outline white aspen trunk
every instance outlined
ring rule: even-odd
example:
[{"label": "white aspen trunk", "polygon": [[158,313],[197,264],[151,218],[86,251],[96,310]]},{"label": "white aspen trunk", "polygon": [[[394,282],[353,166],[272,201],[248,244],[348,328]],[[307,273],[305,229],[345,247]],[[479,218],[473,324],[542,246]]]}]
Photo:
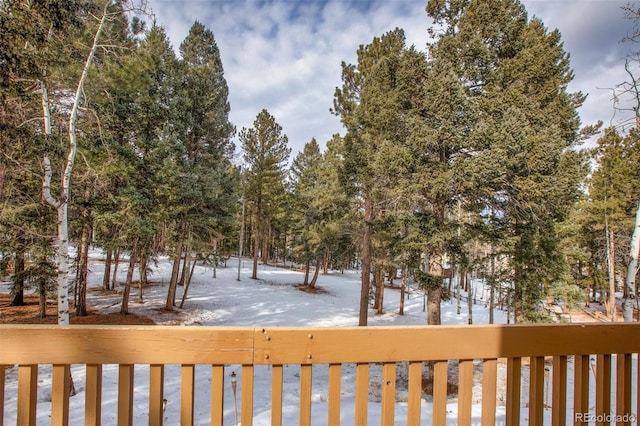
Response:
[{"label": "white aspen trunk", "polygon": [[[52,175],[52,170],[49,158],[45,156],[43,163],[45,175],[43,181],[43,195],[46,201],[57,210],[57,248],[56,252],[58,301],[58,325],[69,325],[69,283],[68,274],[69,270],[68,261],[69,256],[68,251],[69,247],[68,232],[68,203],[70,195],[70,182],[77,150],[76,129],[76,122],[84,85],[94,58],[103,29],[107,19],[107,11],[110,1],[106,1],[104,6],[101,19],[93,39],[93,43],[84,65],[76,90],[69,119],[68,131],[69,137],[69,148],[60,191],[60,198],[56,199],[51,195],[50,186]],[[45,129],[48,124],[50,131],[50,118],[46,88],[43,84],[43,108],[45,112]]]},{"label": "white aspen trunk", "polygon": [[634,301],[636,297],[636,277],[638,270],[638,258],[640,247],[640,200],[636,211],[635,224],[630,243],[630,256],[625,283],[625,292],[623,304],[623,316],[624,322],[633,322],[633,317]]}]

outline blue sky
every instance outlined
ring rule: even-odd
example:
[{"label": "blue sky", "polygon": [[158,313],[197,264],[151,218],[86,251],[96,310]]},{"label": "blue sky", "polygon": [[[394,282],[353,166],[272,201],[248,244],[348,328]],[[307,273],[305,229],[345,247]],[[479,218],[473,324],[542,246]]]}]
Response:
[{"label": "blue sky", "polygon": [[[423,50],[428,39],[427,29],[433,24],[425,11],[426,0],[331,0],[313,1],[275,0],[269,1],[247,0],[148,0],[159,24],[164,27],[176,51],[195,19],[213,31],[220,50],[230,93],[231,120],[237,128],[252,127],[254,118],[265,107],[283,127],[283,132],[288,136],[293,156],[314,136],[322,147],[334,133],[344,133],[338,118],[330,114],[335,87],[340,86],[341,61],[355,63],[357,46],[371,42],[372,38],[397,27],[404,28],[408,42]],[[610,89],[628,78],[624,70],[624,57],[631,46],[619,42],[632,28],[631,22],[625,19],[621,7],[628,1],[610,0],[522,0],[530,15],[540,18],[548,28],[560,30],[566,51],[570,54],[575,77],[568,89],[588,94],[588,99],[580,111],[583,124],[592,124],[599,120],[616,125],[623,117],[614,113]]]}]

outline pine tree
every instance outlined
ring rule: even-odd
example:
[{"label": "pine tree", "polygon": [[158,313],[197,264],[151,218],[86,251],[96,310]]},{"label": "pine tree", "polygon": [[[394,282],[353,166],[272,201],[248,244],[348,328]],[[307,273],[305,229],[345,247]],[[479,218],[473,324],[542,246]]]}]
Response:
[{"label": "pine tree", "polygon": [[579,121],[576,110],[585,98],[580,93],[572,94],[565,91],[573,76],[557,30],[549,32],[538,19],[528,20],[524,7],[518,0],[444,2],[432,0],[428,3],[427,12],[446,28],[435,44],[437,54],[448,58],[462,82],[479,105],[480,116],[474,127],[474,154],[466,171],[475,173],[470,180],[478,183],[476,190],[486,207],[495,213],[493,225],[502,233],[506,249],[510,254],[515,290],[515,309],[518,320],[536,319],[538,303],[550,278],[557,274],[558,252],[557,223],[564,218],[578,194],[578,185],[586,171],[584,155],[573,149],[580,140],[578,131]]},{"label": "pine tree", "polygon": [[175,249],[173,269],[165,308],[170,311],[174,305],[181,255],[185,255],[185,260],[190,260],[195,247],[211,244],[212,235],[228,230],[236,209],[237,197],[236,191],[229,191],[237,178],[236,173],[230,162],[234,149],[231,138],[236,130],[228,119],[229,110],[228,91],[219,50],[213,34],[199,22],[195,22],[180,47],[181,60],[178,72],[180,76],[172,105],[174,113],[172,134],[181,145],[182,154],[172,158],[179,166],[179,176],[175,176],[178,202],[173,213],[177,238]]},{"label": "pine tree", "polygon": [[260,250],[264,251],[268,243],[268,235],[269,227],[279,204],[278,202],[284,194],[284,182],[285,172],[284,167],[290,153],[290,149],[287,145],[288,139],[286,135],[282,134],[282,128],[267,110],[263,109],[257,116],[251,128],[243,128],[238,136],[242,145],[244,161],[247,167],[244,195],[251,212],[253,245],[253,262],[252,279],[257,279],[257,269]]}]

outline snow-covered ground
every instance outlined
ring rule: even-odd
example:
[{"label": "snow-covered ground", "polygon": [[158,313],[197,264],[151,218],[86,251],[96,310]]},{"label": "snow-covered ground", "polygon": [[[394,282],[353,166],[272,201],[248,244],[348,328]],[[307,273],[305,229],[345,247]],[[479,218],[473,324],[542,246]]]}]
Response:
[{"label": "snow-covered ground", "polygon": [[[176,309],[177,313],[162,312],[166,297],[171,266],[169,259],[161,258],[149,278],[153,284],[144,289],[143,302],[139,302],[138,288],[133,288],[128,311],[153,318],[156,323],[195,326],[307,326],[336,327],[357,325],[360,284],[358,271],[332,272],[328,275],[320,275],[317,286],[324,291],[315,294],[301,291],[294,286],[302,282],[302,273],[287,269],[261,265],[258,274],[259,280],[250,280],[250,259],[243,259],[238,282],[238,259],[234,258],[214,272],[211,266],[196,266],[184,309]],[[426,323],[423,294],[414,289],[405,300],[405,315],[398,315],[399,290],[386,288],[384,300],[384,314],[377,315],[370,311],[369,326],[422,325]],[[90,286],[94,289],[88,292],[88,304],[91,309],[106,313],[120,311],[121,293],[106,295],[100,290],[104,265],[96,251],[91,262]],[[271,368],[256,366],[254,386],[254,425],[270,425]],[[283,425],[297,424],[299,399],[299,366],[284,366]],[[196,425],[210,424],[211,367],[197,366],[195,395]],[[180,394],[180,366],[167,366],[165,374],[165,425],[179,424]],[[312,424],[327,424],[327,366],[313,366]],[[103,370],[102,425],[115,425],[117,408],[117,365],[108,365]],[[148,397],[149,372],[147,366],[136,366],[135,376],[134,424],[148,424]],[[342,424],[354,424],[353,404],[355,400],[355,365],[344,365],[342,372]],[[48,425],[50,408],[50,366],[41,366],[39,374],[38,425]],[[70,424],[82,423],[84,396],[84,365],[71,367],[78,395],[71,398]],[[17,368],[7,369],[4,416],[6,425],[16,423]],[[376,365],[371,365],[368,424],[380,424],[380,401],[379,386],[381,373]],[[468,306],[462,301],[461,314],[457,315],[457,303],[455,299],[442,303],[442,324],[468,324]],[[406,424],[406,380],[403,387],[404,366],[398,365],[396,424]],[[499,403],[504,400],[504,365],[499,365],[497,423],[504,423],[505,407]],[[235,425],[233,393],[227,379],[225,394],[225,424]],[[483,300],[473,306],[473,324],[488,324],[488,309]],[[522,404],[522,422],[527,423],[528,371],[523,367]],[[479,422],[481,412],[479,383],[473,394],[473,417]],[[423,422],[431,425],[431,406],[429,396],[424,396],[422,407]],[[456,424],[457,400],[451,397],[447,408],[449,424]],[[495,310],[495,323],[506,323],[505,311]],[[225,368],[225,374],[241,374],[241,366],[230,365]],[[118,271],[118,281],[125,281],[126,263]],[[550,424],[550,410],[545,410],[545,423]],[[238,406],[242,381],[238,380]],[[182,295],[180,287],[177,297],[179,302]],[[567,376],[572,377],[571,364]],[[568,412],[568,422],[573,422]],[[7,291],[4,284],[0,291]]]}]

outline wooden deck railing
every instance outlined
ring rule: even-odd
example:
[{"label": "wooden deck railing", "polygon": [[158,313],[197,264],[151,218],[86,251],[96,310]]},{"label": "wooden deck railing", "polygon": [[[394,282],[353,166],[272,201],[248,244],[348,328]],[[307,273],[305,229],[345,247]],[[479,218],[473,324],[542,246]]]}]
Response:
[{"label": "wooden deck railing", "polygon": [[[628,324],[601,324],[331,328],[242,328],[137,326],[58,326],[0,325],[0,426],[14,416],[18,425],[34,425],[49,417],[52,425],[101,424],[103,401],[103,365],[117,364],[117,425],[131,425],[134,413],[134,369],[148,368],[148,394],[144,397],[150,425],[162,425],[167,365],[180,365],[180,424],[187,425],[204,422],[195,418],[194,390],[199,377],[195,372],[195,365],[210,365],[210,403],[204,423],[223,424],[233,410],[223,396],[229,389],[229,365],[238,365],[238,411],[242,426],[254,424],[254,384],[258,373],[270,374],[271,389],[269,398],[271,424],[281,424],[283,416],[283,368],[292,365],[298,367],[299,424],[344,424],[346,411],[357,425],[366,425],[379,416],[383,425],[398,423],[398,386],[402,386],[402,424],[417,425],[430,421],[437,426],[453,421],[463,425],[476,424],[593,424],[593,420],[620,420],[619,424],[636,424],[639,404],[639,381],[640,323]],[[69,365],[86,365],[86,380],[80,386],[84,391],[84,419],[69,419]],[[38,365],[51,364],[51,407],[46,416],[38,415]],[[313,371],[321,365],[326,369],[326,411],[320,419],[312,410]],[[347,364],[354,370],[355,392],[349,400],[354,406],[345,408],[343,373]],[[425,410],[423,381],[428,360],[433,375],[432,410]],[[454,419],[447,417],[448,386],[452,373],[457,382],[457,404]],[[5,393],[11,380],[18,380],[17,396]],[[370,394],[374,375],[379,393],[373,405]],[[505,371],[503,393],[497,392],[502,382],[501,371]],[[397,373],[400,366],[406,372],[400,381]],[[481,389],[481,396],[474,396],[474,384]],[[371,417],[371,405],[381,410]],[[6,374],[16,368],[18,376]],[[374,368],[381,373],[370,374]]]}]

